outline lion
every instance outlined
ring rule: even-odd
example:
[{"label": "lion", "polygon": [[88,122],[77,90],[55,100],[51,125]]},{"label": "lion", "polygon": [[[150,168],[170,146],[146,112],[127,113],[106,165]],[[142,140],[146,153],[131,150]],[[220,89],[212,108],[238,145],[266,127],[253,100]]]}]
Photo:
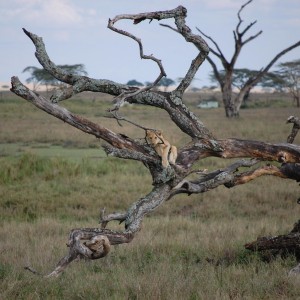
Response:
[{"label": "lion", "polygon": [[161,157],[162,161],[162,166],[166,169],[169,165],[169,163],[173,165],[175,165],[175,164],[177,157],[177,147],[170,144],[170,142],[166,140],[163,136],[161,131],[157,130],[146,130],[146,141],[153,147],[157,154]]}]

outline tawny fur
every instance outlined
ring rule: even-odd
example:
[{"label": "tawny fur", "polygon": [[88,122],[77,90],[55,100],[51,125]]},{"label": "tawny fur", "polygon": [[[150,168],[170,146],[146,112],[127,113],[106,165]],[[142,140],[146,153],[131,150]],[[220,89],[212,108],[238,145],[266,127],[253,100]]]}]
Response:
[{"label": "tawny fur", "polygon": [[92,238],[91,240],[84,242],[85,247],[86,246],[93,252],[92,257],[94,259],[103,257],[107,255],[111,248],[110,243],[107,237],[105,236],[100,235]]},{"label": "tawny fur", "polygon": [[175,165],[177,157],[177,150],[176,146],[171,145],[169,141],[164,138],[161,131],[146,130],[146,138],[148,143],[154,148],[157,153],[162,159],[162,166],[166,169],[169,165],[169,163],[173,165]]}]

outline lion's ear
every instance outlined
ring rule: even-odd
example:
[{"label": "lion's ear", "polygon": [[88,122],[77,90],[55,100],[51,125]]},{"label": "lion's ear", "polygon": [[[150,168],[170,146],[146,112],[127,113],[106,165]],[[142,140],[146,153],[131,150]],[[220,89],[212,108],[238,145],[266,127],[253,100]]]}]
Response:
[{"label": "lion's ear", "polygon": [[162,135],[162,131],[158,130],[156,131],[157,135],[161,136]]}]

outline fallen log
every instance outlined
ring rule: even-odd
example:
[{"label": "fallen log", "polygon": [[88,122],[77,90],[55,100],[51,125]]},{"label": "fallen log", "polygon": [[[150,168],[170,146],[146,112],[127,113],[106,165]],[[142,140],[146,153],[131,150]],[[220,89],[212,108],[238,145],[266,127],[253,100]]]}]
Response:
[{"label": "fallen log", "polygon": [[294,225],[293,229],[287,234],[283,235],[274,236],[266,237],[261,237],[257,238],[257,240],[250,243],[245,244],[245,248],[252,251],[258,251],[267,252],[272,255],[275,256],[279,254],[284,254],[286,257],[286,254],[291,254],[295,255],[297,260],[299,263],[298,265],[289,271],[289,275],[300,275],[300,219]]}]

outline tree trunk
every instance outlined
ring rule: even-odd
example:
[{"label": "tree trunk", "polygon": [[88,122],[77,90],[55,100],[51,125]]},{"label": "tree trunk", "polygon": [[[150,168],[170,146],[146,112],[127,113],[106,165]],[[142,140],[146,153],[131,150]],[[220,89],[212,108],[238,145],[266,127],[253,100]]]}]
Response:
[{"label": "tree trunk", "polygon": [[[147,88],[133,89],[125,85],[102,79],[95,79],[66,72],[52,62],[47,53],[42,39],[24,29],[25,34],[31,39],[36,48],[36,56],[43,67],[47,71],[59,81],[69,85],[65,90],[56,92],[48,99],[30,90],[20,82],[17,77],[12,77],[12,86],[11,91],[47,113],[86,133],[94,136],[106,142],[103,146],[104,150],[108,155],[124,159],[131,159],[141,162],[149,171],[152,177],[152,191],[132,204],[125,212],[116,212],[107,216],[101,215],[101,228],[83,228],[71,230],[67,245],[69,250],[66,256],[61,259],[54,270],[48,276],[57,276],[73,261],[77,258],[96,259],[101,258],[109,253],[111,246],[131,242],[135,235],[140,229],[144,217],[156,209],[166,201],[179,194],[203,193],[222,185],[230,188],[240,184],[244,184],[263,175],[270,175],[300,181],[300,146],[288,144],[272,144],[256,141],[233,139],[217,139],[195,114],[183,103],[183,95],[201,65],[207,56],[209,48],[205,42],[200,36],[193,34],[185,22],[187,12],[184,7],[180,6],[173,10],[127,15],[118,15],[113,19],[109,19],[109,28],[121,34],[134,39],[138,43],[140,50],[140,56],[145,59],[152,59],[159,67],[160,73],[153,85]],[[171,164],[166,167],[162,166],[158,151],[146,143],[112,131],[101,124],[97,124],[81,116],[75,114],[58,104],[59,101],[65,100],[83,91],[103,92],[115,96],[116,105],[110,111],[117,121],[128,121],[120,115],[121,104],[125,102],[134,103],[146,106],[151,106],[165,110],[174,124],[192,140],[178,150],[178,156],[175,164]],[[199,49],[199,53],[193,61],[186,75],[176,89],[171,92],[161,92],[151,90],[165,74],[160,60],[152,55],[144,55],[143,47],[139,38],[123,30],[114,27],[115,23],[123,19],[132,20],[135,25],[145,20],[159,20],[173,18],[178,32],[189,42]],[[197,163],[200,159],[211,156],[223,158],[249,158],[237,161],[222,169],[215,170],[208,173],[197,170]],[[222,88],[224,105],[227,117],[232,118],[238,114],[233,102],[231,82],[233,67],[229,71]],[[124,223],[126,227],[119,231],[104,228],[108,223],[114,220]],[[281,166],[269,164],[273,161],[280,162]],[[151,129],[131,122],[144,130]],[[289,122],[293,123],[297,119],[289,117]],[[296,136],[294,132],[289,139],[291,140]],[[264,160],[270,162],[262,165]],[[259,163],[259,167],[251,168]],[[31,267],[26,268],[31,271]]]},{"label": "tree trunk", "polygon": [[234,103],[235,116],[239,116],[239,112],[242,104],[245,98],[245,97],[249,97],[249,94],[251,87],[249,86],[247,87],[242,88],[236,97]]},{"label": "tree trunk", "polygon": [[297,47],[300,46],[300,41],[283,50],[274,57],[267,66],[260,71],[255,77],[249,79],[242,88],[246,90],[242,97],[238,96],[235,103],[232,98],[232,76],[234,68],[242,48],[246,44],[258,37],[263,32],[261,31],[247,38],[245,38],[246,33],[255,25],[256,21],[249,24],[245,29],[241,30],[241,25],[243,21],[240,15],[243,9],[253,1],[249,0],[242,6],[238,12],[238,23],[235,30],[233,31],[235,44],[234,46],[235,50],[232,56],[231,60],[227,60],[224,55],[218,44],[214,39],[207,35],[197,28],[197,30],[213,43],[215,49],[210,47],[210,51],[221,63],[224,68],[225,74],[224,82],[221,72],[217,69],[217,65],[208,55],[207,60],[211,65],[215,77],[219,83],[221,88],[226,117],[230,118],[239,116],[239,110],[243,100],[243,96],[250,91],[251,87],[255,86],[259,81],[268,71],[280,57]]},{"label": "tree trunk", "polygon": [[232,97],[232,92],[231,77],[229,74],[225,79],[224,84],[222,88],[222,95],[225,112],[226,117],[231,118],[236,116],[235,113],[235,109]]},{"label": "tree trunk", "polygon": [[296,104],[299,109],[300,106],[300,97],[297,95],[294,96],[294,97]]}]

